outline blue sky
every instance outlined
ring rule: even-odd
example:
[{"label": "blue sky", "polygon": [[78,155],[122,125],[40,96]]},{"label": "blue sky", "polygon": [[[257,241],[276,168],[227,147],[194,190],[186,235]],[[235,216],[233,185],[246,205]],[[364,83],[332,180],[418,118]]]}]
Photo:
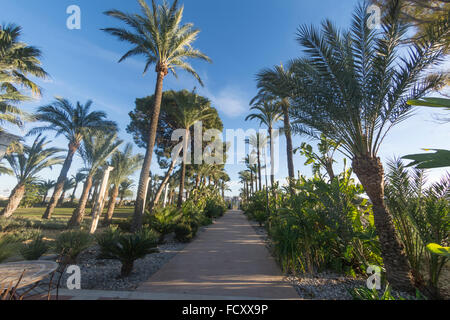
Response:
[{"label": "blue sky", "polygon": [[[84,0],[42,0],[38,1],[20,0],[0,0],[2,11],[0,22],[14,23],[23,27],[23,41],[40,48],[44,52],[43,65],[52,78],[45,81],[38,81],[44,90],[41,98],[25,105],[25,109],[32,111],[41,105],[51,102],[54,96],[63,96],[74,102],[93,99],[95,108],[106,111],[109,118],[117,122],[120,128],[120,137],[126,141],[133,141],[125,130],[129,121],[128,112],[134,109],[134,100],[154,93],[155,75],[152,69],[143,77],[143,59],[135,58],[119,64],[118,59],[130,47],[103,32],[101,28],[118,25],[115,20],[102,14],[106,10],[113,8],[131,12],[138,11],[137,1],[103,0],[92,1]],[[296,28],[302,24],[319,24],[324,18],[329,18],[342,28],[350,24],[352,10],[357,1],[353,0],[336,1],[278,0],[185,0],[184,22],[192,22],[202,30],[195,46],[211,57],[214,64],[193,61],[194,66],[205,82],[205,87],[201,88],[189,75],[180,72],[178,80],[171,76],[166,77],[164,89],[192,89],[196,86],[201,94],[208,96],[219,111],[226,129],[257,127],[257,123],[244,122],[249,102],[256,92],[255,75],[260,69],[284,62],[301,54],[301,50],[295,40]],[[450,139],[449,125],[437,124],[433,119],[434,110],[420,109],[415,116],[393,129],[385,141],[380,154],[383,161],[393,157],[418,152],[422,148],[448,148]],[[66,7],[74,4],[81,8],[81,30],[70,30],[66,28]],[[15,183],[15,178],[1,176],[0,195],[6,197]],[[287,176],[284,138],[280,137],[280,178]],[[295,169],[309,176],[312,169],[303,166],[304,159],[295,155]],[[243,169],[243,165],[230,165],[226,167],[232,179],[237,181],[237,172]],[[59,173],[59,166],[56,170],[43,172],[42,177],[56,179]],[[438,179],[445,170],[434,170],[430,172],[431,179]],[[67,144],[63,138],[57,138],[51,143],[61,147]],[[74,173],[83,163],[77,158],[70,173]],[[294,147],[298,147],[305,137],[294,137]],[[231,182],[231,188],[236,195],[239,186],[236,182]],[[9,131],[23,135],[30,126],[22,132],[8,126]],[[153,172],[161,173],[156,164],[152,165]],[[342,166],[341,160],[335,169],[339,171]]]}]

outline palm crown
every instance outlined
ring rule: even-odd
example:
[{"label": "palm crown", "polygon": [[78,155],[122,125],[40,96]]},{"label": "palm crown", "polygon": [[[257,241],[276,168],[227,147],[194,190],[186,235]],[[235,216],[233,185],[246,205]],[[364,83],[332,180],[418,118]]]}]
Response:
[{"label": "palm crown", "polygon": [[410,47],[406,58],[399,57],[398,51],[408,27],[400,23],[398,17],[401,11],[400,3],[394,1],[389,12],[384,18],[382,31],[370,30],[366,24],[368,16],[366,12],[367,4],[360,5],[354,14],[351,29],[342,33],[329,21],[323,22],[321,32],[312,27],[304,26],[298,29],[298,41],[305,49],[305,57],[292,63],[296,80],[295,89],[297,94],[292,112],[296,122],[294,126],[297,132],[309,134],[318,137],[318,132],[324,133],[327,137],[340,142],[347,156],[376,156],[380,145],[390,129],[410,115],[411,107],[407,104],[407,100],[420,98],[441,84],[444,77],[437,75],[426,76],[423,72],[430,66],[441,61],[448,43],[448,22],[430,27],[427,36]]},{"label": "palm crown", "polygon": [[156,64],[156,71],[163,71],[166,75],[169,71],[177,77],[176,68],[184,70],[191,74],[202,84],[200,77],[190,64],[186,62],[186,58],[196,58],[211,62],[210,58],[198,50],[194,49],[192,44],[201,30],[193,28],[193,24],[189,23],[181,25],[184,10],[183,6],[177,7],[178,1],[174,1],[170,7],[165,1],[163,5],[157,6],[153,0],[151,9],[144,0],[138,0],[143,14],[129,14],[116,10],[110,10],[104,13],[118,19],[124,22],[133,29],[132,31],[122,28],[105,28],[103,30],[112,35],[116,36],[119,40],[131,43],[134,47],[125,54],[119,61],[120,62],[132,56],[143,55],[146,59],[146,63],[144,69],[144,74],[152,64]]},{"label": "palm crown", "polygon": [[8,155],[5,157],[9,163],[19,183],[29,184],[35,181],[39,172],[46,168],[50,168],[55,165],[62,164],[64,157],[60,156],[56,156],[56,154],[64,150],[55,148],[46,148],[47,144],[45,137],[39,135],[35,140],[31,146],[24,146],[24,149],[22,153]]},{"label": "palm crown", "polygon": [[30,132],[29,135],[46,131],[56,131],[56,136],[63,135],[73,146],[79,146],[85,135],[90,134],[94,134],[99,131],[116,130],[116,122],[105,120],[106,113],[99,111],[91,111],[92,100],[83,105],[77,102],[75,107],[66,99],[57,97],[55,101],[49,105],[39,107],[37,111],[36,117],[38,121],[46,122],[50,125],[33,128]]}]

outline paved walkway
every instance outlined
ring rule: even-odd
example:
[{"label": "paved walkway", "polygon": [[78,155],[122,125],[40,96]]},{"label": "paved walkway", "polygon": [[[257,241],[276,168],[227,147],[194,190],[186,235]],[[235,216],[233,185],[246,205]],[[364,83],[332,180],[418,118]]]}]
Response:
[{"label": "paved walkway", "polygon": [[202,299],[202,297],[216,298],[257,299],[295,299],[299,298],[293,287],[283,280],[283,276],[279,268],[265,246],[264,242],[256,233],[241,211],[230,211],[204,231],[191,243],[138,288],[136,293],[139,292],[182,299]]}]

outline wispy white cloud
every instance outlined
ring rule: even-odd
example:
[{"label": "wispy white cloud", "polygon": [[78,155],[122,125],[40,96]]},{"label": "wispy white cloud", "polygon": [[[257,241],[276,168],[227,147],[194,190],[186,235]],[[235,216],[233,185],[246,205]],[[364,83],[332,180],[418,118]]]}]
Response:
[{"label": "wispy white cloud", "polygon": [[248,98],[246,98],[244,93],[239,89],[231,87],[226,87],[222,89],[216,94],[209,92],[209,97],[213,103],[216,108],[227,116],[233,118],[241,116],[248,111]]}]

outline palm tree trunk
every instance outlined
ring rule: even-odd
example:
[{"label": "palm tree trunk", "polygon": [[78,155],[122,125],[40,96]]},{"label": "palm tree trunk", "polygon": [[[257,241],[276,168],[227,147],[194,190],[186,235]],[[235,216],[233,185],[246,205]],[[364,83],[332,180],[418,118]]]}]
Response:
[{"label": "palm tree trunk", "polygon": [[283,112],[284,124],[284,129],[286,140],[287,163],[288,165],[288,172],[290,180],[295,178],[294,166],[293,161],[293,148],[291,130],[289,113],[288,102],[284,101],[282,108]]},{"label": "palm tree trunk", "polygon": [[184,187],[185,183],[186,167],[187,154],[188,142],[190,132],[189,129],[185,129],[184,145],[183,152],[183,156],[182,169],[180,179],[180,183],[178,199],[177,207],[180,208],[182,207],[183,199]]},{"label": "palm tree trunk", "polygon": [[274,152],[273,132],[273,129],[270,125],[269,127],[269,131],[270,147],[270,153],[271,171],[271,185],[273,188],[274,184],[274,161],[275,163],[274,155],[273,150]]},{"label": "palm tree trunk", "polygon": [[82,222],[84,217],[86,205],[87,203],[89,191],[92,186],[92,175],[88,175],[84,184],[82,195],[81,194],[80,200],[77,207],[74,211],[71,218],[68,223],[69,228],[70,227],[79,226]]},{"label": "palm tree trunk", "polygon": [[123,202],[124,202],[123,196],[120,196],[119,202],[118,206],[121,207],[123,206]]},{"label": "palm tree trunk", "polygon": [[149,176],[153,152],[158,124],[163,91],[163,81],[168,72],[166,67],[164,68],[158,64],[156,71],[157,71],[157,79],[155,91],[155,98],[153,112],[151,121],[147,148],[140,176],[135,207],[132,224],[131,228],[133,232],[137,231],[142,228],[144,207],[144,201],[146,196],[147,180]]},{"label": "palm tree trunk", "polygon": [[18,207],[25,193],[25,188],[26,190],[25,184],[18,184],[12,191],[9,198],[8,202],[5,208],[0,212],[0,216],[6,218],[8,218],[12,216],[12,215]]},{"label": "palm tree trunk", "polygon": [[112,218],[113,216],[117,198],[119,193],[119,185],[117,184],[118,185],[114,185],[114,188],[112,192],[111,196],[109,200],[107,213],[105,216],[105,224],[108,225],[112,222]]},{"label": "palm tree trunk", "polygon": [[79,146],[71,143],[69,143],[69,150],[67,156],[63,165],[55,187],[54,186],[54,191],[50,201],[41,219],[50,219],[58,202],[64,187],[65,180],[67,179],[67,174],[70,168],[75,154]]},{"label": "palm tree trunk", "polygon": [[257,142],[258,146],[257,147],[257,155],[258,169],[259,191],[263,190],[262,189],[262,185],[261,170],[260,150],[260,140],[258,137]]},{"label": "palm tree trunk", "polygon": [[60,198],[58,202],[58,205],[61,207],[62,206],[64,202],[65,194],[66,193],[64,189],[63,191]]},{"label": "palm tree trunk", "polygon": [[155,198],[153,202],[152,209],[157,205],[164,189],[169,180],[172,173],[175,167],[176,163],[176,159],[173,159],[171,164],[167,172],[166,173],[164,180],[161,183],[156,193]]},{"label": "palm tree trunk", "polygon": [[395,289],[407,292],[414,292],[411,269],[403,248],[396,234],[392,217],[387,208],[384,201],[384,170],[380,158],[376,158],[367,156],[355,157],[352,161],[352,166],[354,171],[364,188],[372,203],[374,215],[374,222],[381,247],[381,253],[385,267],[387,280]]},{"label": "palm tree trunk", "polygon": [[46,200],[48,196],[48,192],[46,192],[43,198],[42,205],[43,207],[45,204]]},{"label": "palm tree trunk", "polygon": [[75,194],[78,186],[78,182],[76,182],[71,198],[71,203],[74,203],[75,198]]},{"label": "palm tree trunk", "polygon": [[251,194],[252,196],[254,192],[253,183],[253,179],[254,181],[253,177],[253,173],[251,169],[250,170],[250,177],[251,177],[250,181],[251,179],[250,184]]}]

